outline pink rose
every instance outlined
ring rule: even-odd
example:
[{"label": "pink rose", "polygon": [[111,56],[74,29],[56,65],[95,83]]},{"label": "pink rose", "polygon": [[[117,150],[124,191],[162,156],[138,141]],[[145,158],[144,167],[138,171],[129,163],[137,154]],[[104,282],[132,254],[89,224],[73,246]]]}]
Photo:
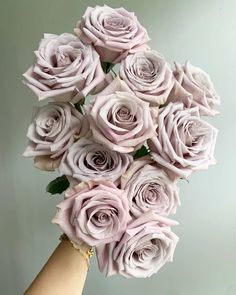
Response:
[{"label": "pink rose", "polygon": [[160,109],[158,120],[158,128],[157,130],[158,136],[151,139],[148,142],[149,147],[152,152],[151,155],[156,162],[167,169],[173,177],[181,177],[186,178],[194,171],[201,169],[207,169],[208,166],[215,163],[214,155],[214,151],[217,134],[217,130],[211,125],[199,117],[199,111],[197,107],[185,109],[183,103],[170,103],[165,107]]},{"label": "pink rose", "polygon": [[144,213],[151,210],[160,215],[165,216],[176,213],[176,208],[180,205],[179,194],[179,190],[175,181],[172,181],[165,172],[159,167],[153,164],[156,164],[148,158],[146,157],[139,160],[134,161],[130,168],[122,175],[121,180],[121,188],[125,190],[127,194],[129,202],[130,210],[134,217],[138,217]]},{"label": "pink rose", "polygon": [[129,210],[126,193],[122,190],[117,188],[111,181],[103,181],[99,182],[93,181],[88,182],[82,182],[74,187],[68,189],[65,194],[65,200],[60,203],[57,207],[58,211],[52,222],[58,224],[70,239],[76,243],[81,243],[80,239],[91,246],[95,246],[120,240],[121,236],[126,229],[127,223],[130,219]]},{"label": "pink rose", "polygon": [[129,224],[121,240],[117,242],[113,242],[109,244],[97,247],[96,249],[98,262],[100,271],[103,272],[107,267],[107,277],[116,274],[120,274],[128,278],[144,278],[149,277],[154,274],[167,262],[172,262],[175,248],[179,238],[171,231],[170,226],[178,223],[157,215],[150,211]]},{"label": "pink rose", "polygon": [[41,42],[37,51],[35,51],[36,61],[34,65],[30,67],[24,75],[26,80],[25,83],[38,97],[41,100],[51,97],[55,100],[77,102],[84,97],[100,84],[104,84],[105,77],[100,62],[99,56],[92,46],[82,43],[80,39],[72,34],[65,33],[61,35],[45,34]]},{"label": "pink rose", "polygon": [[[28,145],[23,155],[26,157],[35,157],[36,155],[36,166],[44,170],[54,170],[59,164],[57,157],[61,156],[65,152],[74,141],[74,140],[80,136],[84,136],[88,131],[88,125],[84,116],[79,112],[75,108],[72,104],[63,102],[51,102],[44,106],[35,108],[32,121],[28,128],[27,136],[29,140]],[[56,163],[52,160],[57,160],[57,165],[53,166]]]},{"label": "pink rose", "polygon": [[112,83],[99,94],[97,96],[86,109],[86,113],[87,113],[94,139],[98,142],[102,143],[110,149],[123,153],[128,153],[136,150],[149,138],[153,137],[155,134],[156,122],[156,118],[158,110],[157,108],[149,108],[149,103],[143,101],[136,97],[130,90],[125,83],[118,78],[115,78]]},{"label": "pink rose", "polygon": [[119,75],[121,79],[123,79],[136,96],[148,102],[153,105],[161,105],[165,103],[170,92],[174,84],[174,80],[172,72],[168,65],[162,56],[158,52],[151,50],[146,51],[142,51],[128,56],[121,62]]},{"label": "pink rose", "polygon": [[134,13],[129,12],[123,8],[118,8],[114,9],[106,5],[102,6],[88,7],[83,17],[82,21],[78,22],[74,30],[76,35],[87,44],[93,44],[100,56],[102,61],[110,62],[114,64],[118,63],[127,56],[127,54],[136,52],[147,47],[146,44],[149,40],[148,35],[144,27],[140,25]]},{"label": "pink rose", "polygon": [[62,175],[72,176],[74,178],[81,181],[86,181],[94,179],[117,181],[120,177],[127,169],[133,161],[133,157],[127,154],[123,154],[113,151],[102,145],[92,140],[92,138],[81,138],[76,142],[69,148],[67,153],[65,153],[59,167],[59,170]]},{"label": "pink rose", "polygon": [[168,101],[176,102],[180,102],[184,103],[185,107],[188,108],[198,106],[200,115],[213,116],[218,113],[214,108],[220,104],[220,99],[214,88],[214,86],[208,74],[199,68],[194,66],[187,62],[182,66],[177,63],[175,65],[175,69],[173,73],[176,79],[175,85],[172,92],[170,94]]}]

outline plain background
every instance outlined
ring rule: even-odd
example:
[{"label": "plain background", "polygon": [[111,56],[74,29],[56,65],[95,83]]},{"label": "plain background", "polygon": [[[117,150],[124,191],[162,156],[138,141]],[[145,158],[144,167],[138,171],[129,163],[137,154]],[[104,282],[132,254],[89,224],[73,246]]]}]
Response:
[{"label": "plain background", "polygon": [[[236,98],[235,94],[236,74],[236,1],[232,0],[185,0],[166,0],[122,1],[116,0],[105,2],[113,7],[123,6],[130,11],[135,11],[140,21],[147,29],[151,38],[150,46],[161,52],[172,65],[175,60],[183,63],[187,58],[193,64],[201,67],[210,74],[218,92],[222,99],[221,115],[209,121],[220,130],[215,153],[218,164],[205,171],[194,174],[189,181],[180,183],[182,205],[174,218],[181,223],[174,230],[180,238],[173,263],[166,265],[160,272],[149,279],[136,279],[128,280],[118,276],[106,279],[98,270],[94,258],[83,295],[131,295],[155,294],[162,295],[236,295],[236,196],[235,192],[236,174],[236,136],[235,128]],[[80,19],[86,7],[105,3],[100,1],[58,0],[1,0],[0,9],[0,28],[1,32],[0,47],[1,52],[0,77],[1,100],[0,109],[0,189],[1,196],[0,213],[0,294],[5,295],[22,294],[46,261],[58,243],[59,229],[50,222],[55,213],[55,206],[63,198],[59,196],[51,197],[45,193],[46,184],[54,178],[54,174],[44,173],[32,167],[32,160],[20,157],[27,143],[25,136],[31,117],[32,107],[38,104],[36,98],[21,82],[21,74],[33,63],[33,50],[37,49],[38,44],[44,32],[53,33],[72,32],[76,21]]]}]

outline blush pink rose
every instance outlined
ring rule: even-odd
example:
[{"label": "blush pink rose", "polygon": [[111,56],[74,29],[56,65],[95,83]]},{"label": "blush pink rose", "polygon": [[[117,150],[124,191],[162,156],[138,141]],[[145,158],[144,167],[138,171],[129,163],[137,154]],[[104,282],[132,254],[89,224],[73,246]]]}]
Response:
[{"label": "blush pink rose", "polygon": [[158,120],[158,128],[157,130],[158,136],[151,139],[148,142],[152,158],[160,165],[167,169],[172,176],[186,178],[194,171],[208,168],[208,166],[215,163],[214,152],[217,134],[217,130],[207,122],[201,119],[199,115],[199,110],[197,107],[185,109],[183,103],[170,103],[165,107],[160,109]]},{"label": "blush pink rose", "polygon": [[220,99],[208,74],[199,68],[192,65],[188,62],[183,65],[175,64],[175,69],[173,73],[176,80],[172,91],[169,96],[168,101],[176,102],[180,102],[184,103],[185,107],[188,108],[198,106],[200,115],[211,116],[218,114],[218,110],[217,112],[214,108],[220,104]]},{"label": "blush pink rose", "polygon": [[97,247],[96,249],[99,268],[102,273],[106,269],[107,276],[118,274],[122,275],[128,278],[144,278],[149,277],[156,273],[168,262],[172,262],[175,248],[179,239],[171,230],[170,226],[178,224],[176,222],[157,215],[150,211],[130,223],[121,239],[117,242],[113,242],[109,244]]},{"label": "blush pink rose", "polygon": [[104,146],[100,144],[95,142],[92,138],[81,138],[71,146],[68,150],[64,155],[61,161],[59,168],[59,172],[63,175],[70,176],[80,181],[87,181],[92,179],[101,180],[110,180],[114,182],[118,180],[121,176],[127,169],[133,161],[133,157],[128,154],[122,154],[111,150]]},{"label": "blush pink rose", "polygon": [[118,78],[115,78],[112,83],[99,94],[95,98],[90,105],[86,107],[86,112],[95,141],[103,144],[110,149],[123,153],[128,153],[136,150],[149,138],[153,137],[155,133],[158,110],[157,108],[150,108],[148,103],[143,101],[135,96],[123,81]]},{"label": "blush pink rose", "polygon": [[46,170],[54,170],[59,164],[58,158],[69,148],[78,137],[83,136],[88,132],[88,124],[85,117],[78,111],[75,108],[72,104],[63,102],[51,102],[46,105],[41,107],[35,107],[32,121],[28,128],[27,136],[29,140],[28,146],[27,147],[23,154],[26,157],[36,157],[36,166],[41,169]]},{"label": "blush pink rose", "polygon": [[159,167],[148,157],[145,157],[138,160],[134,161],[130,168],[122,175],[121,180],[121,188],[125,190],[129,201],[130,210],[133,216],[138,217],[142,215],[146,212],[152,210],[156,213],[160,215],[165,216],[176,213],[176,208],[180,205],[179,194],[179,190],[176,182],[171,180],[163,169]]},{"label": "blush pink rose", "polygon": [[128,203],[126,194],[124,190],[118,189],[111,181],[102,181],[98,182],[94,181],[89,181],[87,182],[83,182],[67,190],[65,194],[65,200],[60,203],[57,207],[58,211],[52,222],[58,224],[70,239],[76,243],[81,243],[81,240],[91,246],[96,246],[120,240],[121,237],[126,228],[127,223],[130,219]]},{"label": "blush pink rose", "polygon": [[158,52],[151,50],[147,50],[128,55],[121,63],[119,75],[121,79],[123,79],[136,96],[148,102],[152,105],[161,105],[165,103],[170,92],[173,87],[174,83],[174,78],[172,72],[170,68],[162,56]]},{"label": "blush pink rose", "polygon": [[134,13],[129,12],[123,8],[118,8],[114,9],[106,5],[102,6],[88,7],[83,17],[82,21],[78,22],[74,30],[76,35],[87,44],[93,44],[93,45],[100,56],[102,61],[109,62],[114,64],[118,63],[127,56],[127,54],[136,52],[147,47],[146,44],[149,40],[148,35],[144,27],[140,25]]},{"label": "blush pink rose", "polygon": [[102,69],[99,56],[92,46],[84,44],[79,38],[71,34],[65,33],[61,35],[45,34],[41,42],[37,51],[35,51],[36,61],[34,65],[30,67],[24,75],[26,85],[38,96],[39,100],[42,100],[50,97],[58,101],[70,101],[74,103],[77,102],[91,92],[96,86],[98,89],[100,84],[104,84],[105,76]]}]

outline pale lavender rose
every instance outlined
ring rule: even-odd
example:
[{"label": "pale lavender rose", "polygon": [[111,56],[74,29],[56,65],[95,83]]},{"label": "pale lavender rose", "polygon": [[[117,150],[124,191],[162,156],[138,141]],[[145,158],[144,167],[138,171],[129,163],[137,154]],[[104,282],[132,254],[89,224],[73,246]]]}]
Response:
[{"label": "pale lavender rose", "polygon": [[83,181],[87,181],[92,179],[101,180],[110,180],[114,182],[121,178],[120,177],[127,169],[133,161],[133,157],[127,154],[123,154],[113,151],[102,145],[96,142],[91,138],[81,138],[70,147],[63,157],[59,167],[59,172],[63,175],[70,176],[78,180]]},{"label": "pale lavender rose", "polygon": [[122,175],[121,180],[121,189],[124,189],[126,191],[129,203],[131,213],[136,218],[140,216],[144,213],[148,211],[152,210],[159,215],[166,216],[176,213],[176,208],[180,205],[179,194],[179,190],[175,181],[171,180],[163,169],[159,167],[148,157],[145,157],[138,160],[134,161],[130,168]]},{"label": "pale lavender rose", "polygon": [[149,138],[153,137],[156,133],[155,133],[158,108],[150,108],[148,103],[143,101],[135,96],[123,81],[118,78],[115,78],[112,83],[99,94],[95,98],[86,108],[86,113],[87,113],[94,139],[111,149],[123,153],[128,153],[136,150]]},{"label": "pale lavender rose", "polygon": [[99,87],[100,84],[104,84],[105,76],[102,69],[99,56],[92,46],[84,44],[80,39],[72,34],[66,33],[61,35],[45,34],[41,42],[37,51],[35,51],[36,61],[34,65],[30,67],[24,75],[26,80],[25,83],[38,97],[40,101],[50,97],[58,101],[71,101],[75,103],[92,91],[95,87]]},{"label": "pale lavender rose", "polygon": [[60,203],[57,207],[57,213],[51,222],[58,224],[60,228],[64,231],[69,238],[76,243],[80,244],[81,240],[91,246],[97,246],[119,240],[125,230],[130,219],[128,203],[126,194],[124,190],[118,189],[111,181],[102,181],[98,182],[93,180],[86,182],[82,182],[75,186],[68,189],[65,193],[65,200]]},{"label": "pale lavender rose", "polygon": [[127,56],[121,63],[119,75],[121,79],[123,79],[136,96],[148,102],[152,105],[161,105],[165,103],[170,92],[173,87],[174,83],[174,78],[172,72],[170,68],[162,56],[158,52],[151,50],[143,51]]},{"label": "pale lavender rose", "polygon": [[97,247],[96,249],[99,268],[102,273],[106,268],[106,275],[109,276],[116,274],[120,274],[128,278],[144,278],[149,277],[156,273],[168,262],[172,262],[175,248],[179,239],[171,230],[170,226],[178,224],[177,222],[157,215],[151,211],[144,214],[140,217],[129,224],[121,240],[117,242],[113,242],[109,244]]},{"label": "pale lavender rose", "polygon": [[[41,169],[46,170],[54,170],[59,164],[58,159],[72,144],[77,137],[84,136],[88,131],[88,123],[85,116],[78,112],[72,104],[63,102],[51,102],[46,105],[41,107],[35,107],[32,121],[28,128],[27,136],[29,140],[28,146],[23,154],[26,157],[36,157],[36,166]],[[57,163],[57,165],[53,164]]]},{"label": "pale lavender rose", "polygon": [[194,171],[208,168],[208,166],[215,163],[214,152],[217,134],[217,130],[207,122],[201,119],[199,115],[199,110],[197,107],[185,109],[183,103],[170,103],[165,107],[160,109],[158,120],[158,128],[157,130],[158,136],[151,139],[148,142],[152,158],[159,164],[167,169],[171,176],[186,178]]},{"label": "pale lavender rose", "polygon": [[185,107],[188,108],[198,106],[200,115],[213,116],[219,113],[214,108],[220,104],[220,98],[216,92],[213,84],[208,74],[201,69],[192,65],[187,61],[183,66],[175,62],[175,69],[173,72],[176,80],[173,89],[168,98],[168,101],[176,102],[180,102],[184,103]]},{"label": "pale lavender rose", "polygon": [[147,47],[146,43],[150,40],[146,30],[138,21],[134,13],[128,11],[123,8],[118,8],[114,9],[106,5],[102,6],[88,7],[83,17],[82,21],[78,22],[74,30],[76,35],[77,35],[86,43],[93,44],[100,56],[102,61],[109,62],[114,64],[118,63],[127,56],[127,54],[136,52]]}]

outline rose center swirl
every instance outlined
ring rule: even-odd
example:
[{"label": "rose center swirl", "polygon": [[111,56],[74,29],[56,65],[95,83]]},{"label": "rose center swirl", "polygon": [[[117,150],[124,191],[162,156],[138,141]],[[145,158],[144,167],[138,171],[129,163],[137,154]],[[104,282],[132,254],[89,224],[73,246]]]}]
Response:
[{"label": "rose center swirl", "polygon": [[158,208],[163,208],[168,207],[169,203],[169,199],[164,190],[163,186],[159,184],[154,182],[149,182],[151,183],[145,183],[141,185],[140,186],[136,193],[133,201],[141,208],[144,206],[155,209]]},{"label": "rose center swirl", "polygon": [[136,123],[136,117],[133,113],[131,109],[124,105],[114,105],[112,109],[110,111],[109,109],[108,117],[108,121],[115,125],[116,126],[129,130],[133,129],[133,128]]},{"label": "rose center swirl", "polygon": [[[95,212],[93,213],[94,208],[91,208],[91,209],[87,211],[88,216],[91,216],[91,220],[92,224],[93,224],[99,228],[100,227],[108,226],[112,226],[113,220],[113,215],[117,214],[117,212],[112,208],[101,208]],[[92,217],[91,215],[92,213]]]},{"label": "rose center swirl", "polygon": [[81,53],[80,50],[78,50],[68,45],[59,45],[54,54],[51,57],[51,63],[53,67],[66,67],[70,65],[76,58],[78,58]]},{"label": "rose center swirl", "polygon": [[136,59],[132,66],[132,73],[133,75],[138,77],[144,81],[152,82],[156,79],[159,68],[158,65],[154,64],[152,61],[147,58],[141,57],[140,57]]},{"label": "rose center swirl", "polygon": [[84,163],[87,168],[98,171],[104,171],[111,170],[114,166],[114,162],[112,157],[104,151],[92,151],[87,154],[84,160]]},{"label": "rose center swirl", "polygon": [[181,139],[188,148],[193,148],[202,144],[204,140],[205,136],[207,132],[206,128],[204,128],[196,122],[194,121],[188,121],[187,123],[183,125],[179,132],[180,137]]},{"label": "rose center swirl", "polygon": [[143,245],[142,245],[137,249],[133,252],[133,258],[135,261],[143,263],[148,262],[153,259],[157,257],[159,254],[160,249],[159,249],[158,245],[154,244],[151,241],[147,243]]},{"label": "rose center swirl", "polygon": [[131,31],[132,27],[131,23],[129,18],[122,16],[122,17],[115,15],[109,15],[108,17],[104,18],[103,23],[103,27],[107,30],[115,33],[118,31],[123,31],[127,32]]},{"label": "rose center swirl", "polygon": [[58,112],[54,110],[52,113],[49,109],[48,111],[43,113],[39,114],[35,123],[36,125],[36,130],[39,135],[43,137],[48,136],[52,136],[56,134],[57,134],[58,130],[56,129],[59,127],[58,125],[60,121],[60,116]]}]

